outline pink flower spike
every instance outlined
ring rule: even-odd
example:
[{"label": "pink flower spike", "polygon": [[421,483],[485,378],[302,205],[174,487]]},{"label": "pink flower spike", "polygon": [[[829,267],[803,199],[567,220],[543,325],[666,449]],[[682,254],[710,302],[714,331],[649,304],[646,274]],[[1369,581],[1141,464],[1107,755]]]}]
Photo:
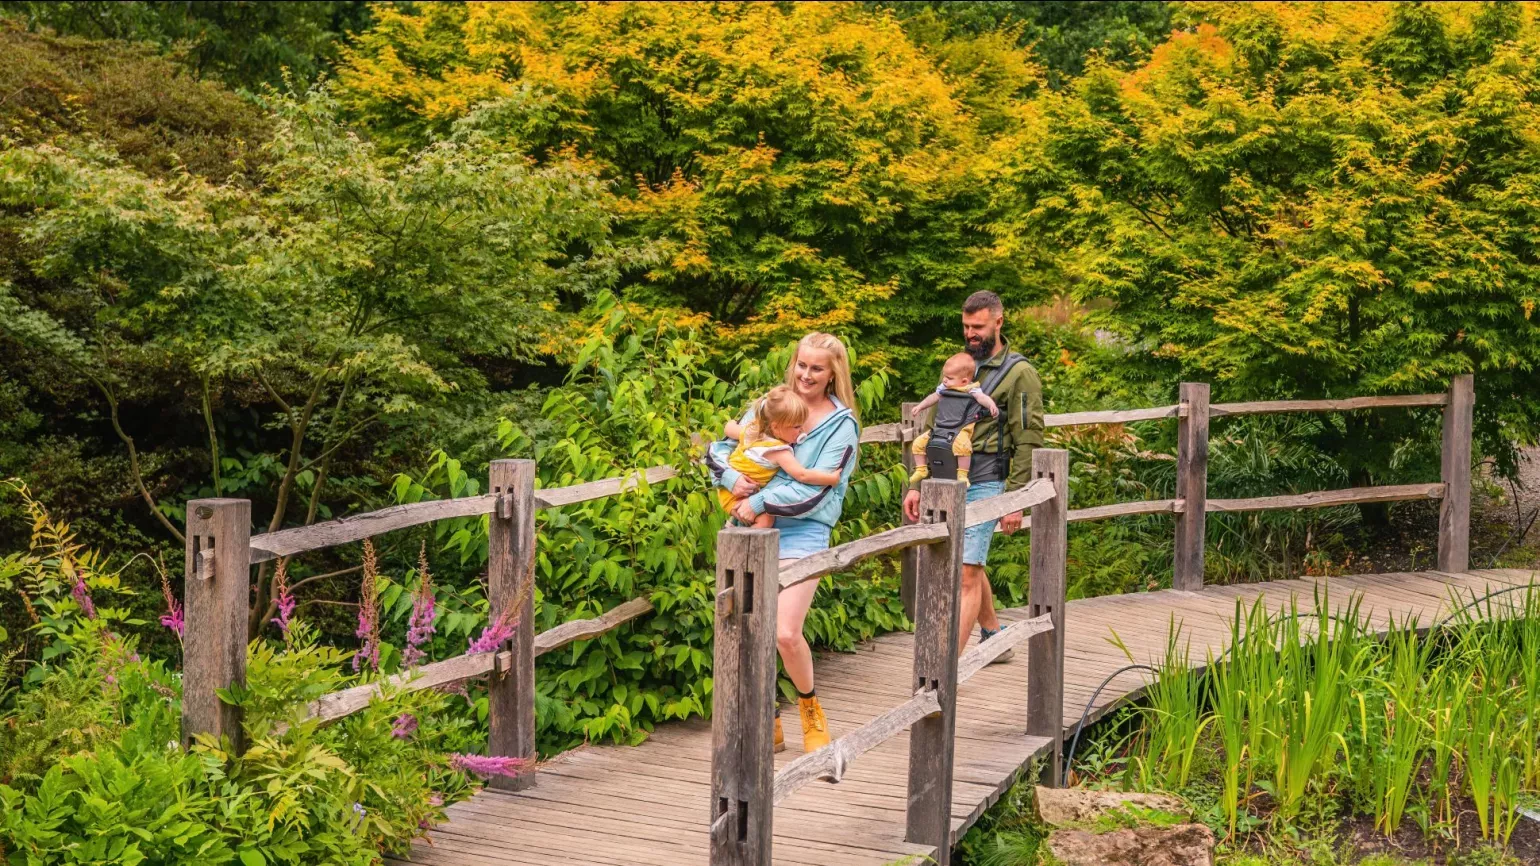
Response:
[{"label": "pink flower spike", "polygon": [[496,776],[513,777],[520,775],[531,767],[533,763],[530,759],[502,756],[485,756],[457,753],[450,756],[450,767],[458,771],[478,776],[484,779]]},{"label": "pink flower spike", "polygon": [[77,577],[71,591],[73,597],[87,618],[93,620],[97,618],[97,613],[91,598],[82,578]]},{"label": "pink flower spike", "polygon": [[161,578],[163,593],[167,608],[167,613],[161,616],[159,622],[164,626],[173,631],[180,641],[184,637],[185,627],[183,608],[172,593],[166,573],[162,571]]},{"label": "pink flower spike", "polygon": [[279,615],[270,620],[278,626],[286,641],[289,636],[290,622],[297,603],[289,585],[286,570],[286,560],[280,559],[274,574],[273,583],[274,600]]},{"label": "pink flower spike", "polygon": [[414,597],[412,610],[408,625],[406,645],[402,653],[402,664],[406,667],[414,667],[426,657],[426,652],[420,648],[435,634],[436,602],[431,575],[428,569],[424,545],[420,558],[419,570],[420,581]]},{"label": "pink flower spike", "polygon": [[488,625],[477,638],[469,643],[467,652],[472,654],[495,651],[514,636],[518,620],[515,607],[510,607],[494,622]]},{"label": "pink flower spike", "polygon": [[404,713],[394,720],[394,725],[392,731],[392,736],[397,739],[407,739],[418,729],[418,721],[414,715],[408,713]]}]

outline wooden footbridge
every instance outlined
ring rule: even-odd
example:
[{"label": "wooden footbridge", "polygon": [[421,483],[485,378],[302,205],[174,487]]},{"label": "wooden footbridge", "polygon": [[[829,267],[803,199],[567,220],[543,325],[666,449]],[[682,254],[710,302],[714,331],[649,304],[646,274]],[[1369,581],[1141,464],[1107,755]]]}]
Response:
[{"label": "wooden footbridge", "polygon": [[[1361,596],[1363,614],[1380,628],[1415,616],[1426,623],[1490,592],[1529,585],[1531,573],[1468,569],[1472,381],[1462,375],[1446,394],[1209,405],[1207,385],[1183,384],[1177,406],[1047,417],[1049,427],[1175,418],[1179,427],[1177,499],[1069,510],[1067,452],[1043,448],[1033,456],[1033,482],[1020,490],[966,507],[962,483],[930,480],[922,486],[920,520],[778,567],[775,530],[727,529],[718,535],[713,718],[662,726],[639,747],[584,747],[554,757],[519,778],[495,780],[411,849],[409,861],[428,864],[871,864],[948,861],[953,843],[1036,760],[1046,783],[1062,783],[1062,739],[1083,717],[1093,721],[1144,687],[1145,675],[1131,671],[1101,687],[1128,659],[1110,640],[1115,635],[1142,662],[1161,658],[1173,620],[1191,637],[1194,660],[1223,650],[1237,599],[1308,610],[1316,603],[1319,580],[1290,580],[1241,586],[1202,586],[1205,513],[1440,498],[1437,572],[1336,577],[1326,581],[1333,608]],[[224,499],[189,502],[183,736],[204,732],[240,738],[239,711],[218,701],[214,691],[243,678],[251,565],[444,518],[488,514],[490,615],[516,610],[531,623],[535,511],[606,496],[674,475],[669,466],[579,486],[536,491],[534,461],[494,461],[487,495],[412,505],[251,537],[249,501]],[[1219,415],[1443,406],[1443,462],[1440,482],[1234,500],[1206,498],[1207,420]],[[851,653],[818,658],[818,687],[836,740],[817,752],[801,754],[798,723],[788,717],[786,754],[772,754],[776,593],[787,586],[848,570],[856,561],[900,550],[916,630],[880,638]],[[489,677],[489,754],[534,757],[534,658],[544,651],[598,635],[652,610],[642,597],[591,620],[568,622],[539,635],[522,628],[505,648],[424,665],[394,679],[396,688],[425,688],[474,677]],[[1160,512],[1176,514],[1173,590],[1065,602],[1067,522]],[[1029,509],[1031,540],[1029,604],[1000,614],[1011,625],[1004,633],[959,655],[957,614],[964,528]],[[309,715],[328,722],[368,706],[377,684],[337,692],[310,704]],[[867,429],[861,441],[906,443],[915,431],[904,423]],[[1006,648],[1026,650],[1013,663],[988,666]]]}]

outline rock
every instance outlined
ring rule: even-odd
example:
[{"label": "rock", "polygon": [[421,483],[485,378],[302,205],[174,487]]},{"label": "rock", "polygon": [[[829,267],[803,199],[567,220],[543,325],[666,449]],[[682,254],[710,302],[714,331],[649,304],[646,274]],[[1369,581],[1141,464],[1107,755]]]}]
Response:
[{"label": "rock", "polygon": [[1084,830],[1055,830],[1045,842],[1046,851],[1055,859],[1051,861],[1070,866],[1213,866],[1215,841],[1212,831],[1204,825],[1185,824],[1166,828],[1150,827],[1116,830],[1098,835]]},{"label": "rock", "polygon": [[1045,824],[1054,827],[1088,824],[1104,814],[1131,805],[1177,815],[1188,816],[1187,806],[1178,798],[1167,794],[1145,793],[1128,793],[1070,788],[1064,789],[1036,787],[1035,800],[1039,816]]}]

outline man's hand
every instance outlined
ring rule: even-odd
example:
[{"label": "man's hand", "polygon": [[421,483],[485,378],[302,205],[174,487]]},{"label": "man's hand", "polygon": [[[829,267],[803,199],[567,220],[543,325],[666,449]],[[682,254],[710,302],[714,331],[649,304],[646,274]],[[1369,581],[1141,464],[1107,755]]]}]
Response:
[{"label": "man's hand", "polygon": [[740,476],[732,489],[733,496],[737,498],[744,499],[755,494],[760,490],[760,486],[745,476]]},{"label": "man's hand", "polygon": [[919,519],[919,510],[920,494],[918,490],[909,490],[905,495],[903,502],[903,509],[904,513],[910,522],[917,523]]},{"label": "man's hand", "polygon": [[1011,535],[1021,529],[1023,521],[1023,512],[1014,512],[1000,518],[999,525],[1001,532],[1006,535]]},{"label": "man's hand", "polygon": [[758,516],[746,498],[738,502],[733,511],[733,516],[742,523],[746,525],[750,525],[756,520]]}]

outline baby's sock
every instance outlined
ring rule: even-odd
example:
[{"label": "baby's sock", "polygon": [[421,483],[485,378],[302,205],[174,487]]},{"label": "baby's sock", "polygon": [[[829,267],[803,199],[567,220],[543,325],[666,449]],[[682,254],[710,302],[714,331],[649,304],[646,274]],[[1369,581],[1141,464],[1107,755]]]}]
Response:
[{"label": "baby's sock", "polygon": [[968,470],[963,469],[959,469],[957,473],[957,479],[965,483],[969,483],[969,475]]}]

